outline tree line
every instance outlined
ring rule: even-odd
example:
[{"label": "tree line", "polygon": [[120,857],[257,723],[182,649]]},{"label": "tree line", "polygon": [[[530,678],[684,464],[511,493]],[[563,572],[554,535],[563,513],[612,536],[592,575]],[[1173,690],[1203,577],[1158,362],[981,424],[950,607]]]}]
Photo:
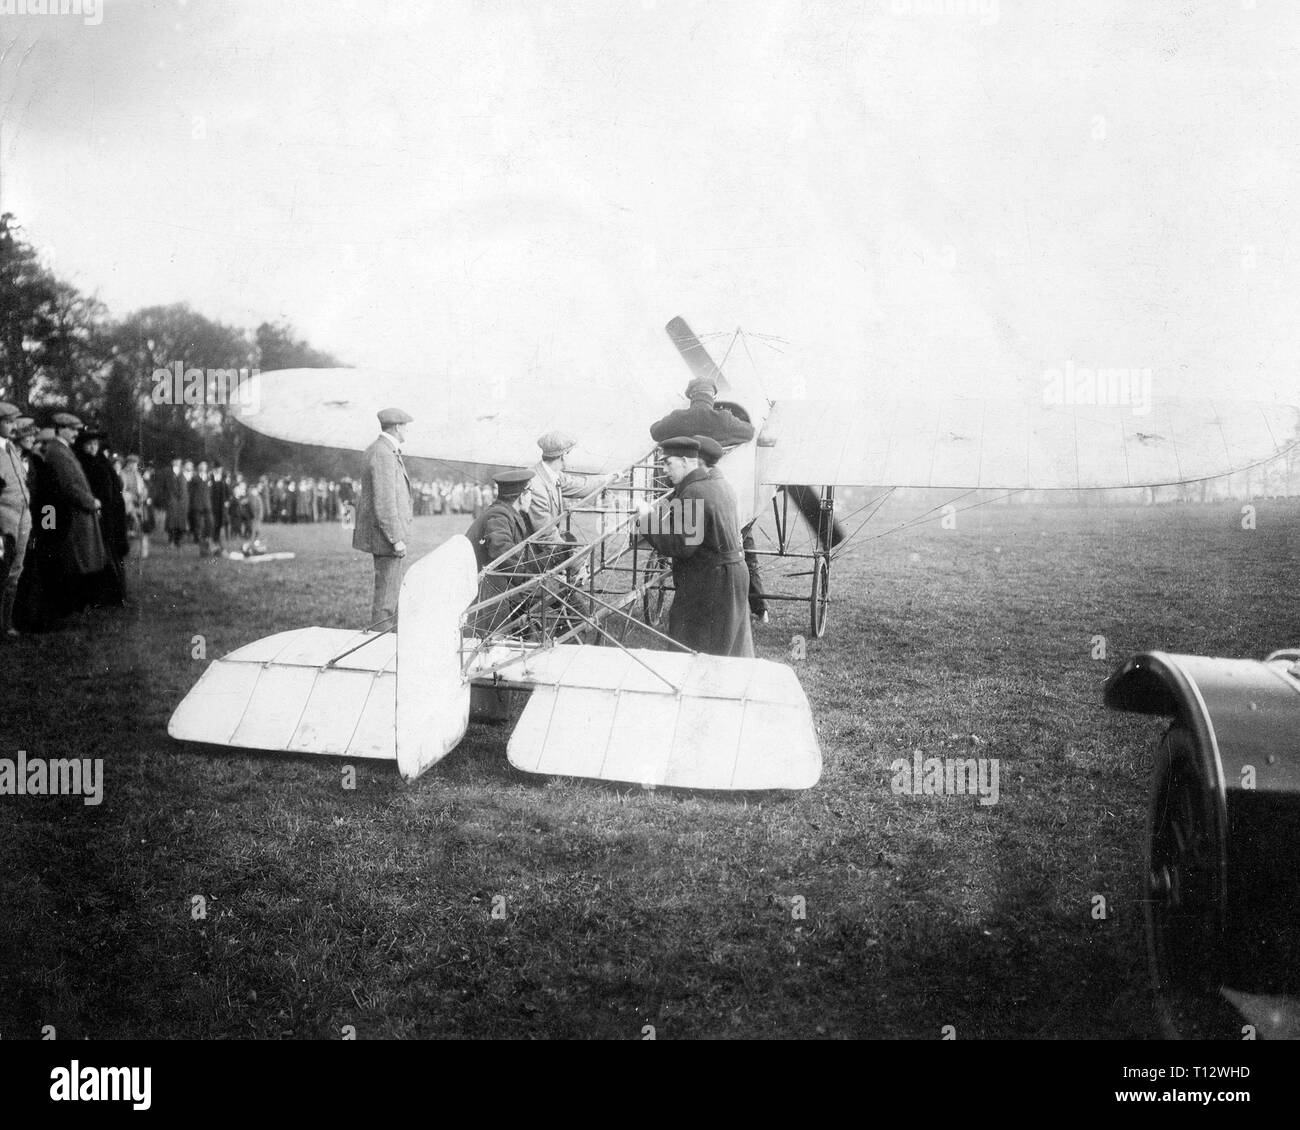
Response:
[{"label": "tree line", "polygon": [[291,324],[264,322],[251,331],[215,321],[181,303],[143,308],[117,319],[97,297],[85,294],[46,267],[11,212],[0,215],[0,397],[39,417],[64,408],[104,428],[117,450],[138,452],[147,463],[176,458],[221,460],[229,467],[254,474],[284,471],[335,478],[355,472],[353,455],[322,449],[307,449],[262,436],[238,425],[225,404],[155,403],[153,372],[181,363],[185,368],[264,371],[297,367],[338,367],[339,360],[298,338]]}]

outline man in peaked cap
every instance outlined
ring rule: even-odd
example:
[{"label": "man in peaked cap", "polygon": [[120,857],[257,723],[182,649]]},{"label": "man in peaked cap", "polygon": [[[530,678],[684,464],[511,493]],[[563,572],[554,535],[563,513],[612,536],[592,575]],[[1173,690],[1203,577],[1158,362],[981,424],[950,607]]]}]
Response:
[{"label": "man in peaked cap", "polygon": [[404,465],[401,448],[405,438],[405,427],[414,419],[400,408],[386,408],[377,413],[381,433],[366,450],[352,543],[354,548],[373,554],[375,574],[370,624],[396,628],[403,559],[413,515],[411,482]]},{"label": "man in peaked cap", "polygon": [[[509,551],[530,536],[535,531],[527,512],[528,487],[535,473],[528,469],[503,472],[494,476],[498,496],[470,526],[465,534],[473,547],[480,572],[491,562]],[[534,556],[524,551],[504,565],[499,573],[490,573],[483,578],[478,598],[481,602],[506,592],[518,582],[518,575],[535,572],[538,566]],[[477,634],[486,634],[512,619],[519,602],[504,600],[475,614],[470,627]]]},{"label": "man in peaked cap", "polygon": [[749,580],[743,557],[734,491],[724,479],[712,477],[707,468],[700,465],[700,441],[690,436],[673,436],[660,441],[666,470],[675,488],[652,517],[650,504],[640,503],[642,531],[658,552],[672,559],[674,595],[669,614],[669,635],[677,642],[696,651],[718,655],[752,657],[754,653],[747,603]]},{"label": "man in peaked cap", "polygon": [[651,437],[659,444],[672,437],[708,436],[724,447],[746,442],[754,437],[754,427],[727,409],[715,407],[716,386],[713,381],[706,378],[696,378],[689,382],[685,391],[690,407],[672,412],[650,426]]},{"label": "man in peaked cap", "polygon": [[[752,534],[754,522],[750,522],[741,529],[742,542],[749,579],[748,601],[751,615],[763,623],[769,622],[759,563]],[[697,435],[695,439],[699,442],[701,463],[708,469],[713,478],[725,482],[721,471],[717,465],[724,453],[723,447],[710,437]]]}]

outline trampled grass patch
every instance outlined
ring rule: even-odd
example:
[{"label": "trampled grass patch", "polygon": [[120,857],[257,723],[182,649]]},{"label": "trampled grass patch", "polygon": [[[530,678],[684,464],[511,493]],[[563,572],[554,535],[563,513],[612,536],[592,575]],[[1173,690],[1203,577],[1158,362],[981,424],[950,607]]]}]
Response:
[{"label": "trampled grass patch", "polygon": [[[1131,651],[1152,649],[1254,656],[1300,640],[1294,577],[1300,505],[1260,500],[1256,530],[1242,530],[1235,505],[1102,508],[992,505],[878,540],[860,540],[834,564],[830,629],[796,665],[819,722],[825,769],[819,786],[794,795],[679,792],[519,774],[505,762],[503,728],[477,725],[445,763],[408,785],[390,764],[356,762],[356,790],[344,790],[339,760],[257,754],[171,742],[166,718],[202,672],[197,636],[210,659],[260,636],[303,625],[362,625],[369,605],[370,563],[336,526],[268,527],[272,548],[296,551],[295,561],[249,567],[162,548],[131,566],[132,604],[0,649],[0,755],[104,757],[104,803],[92,808],[76,798],[0,797],[0,1035],[36,1037],[49,1024],[63,1037],[337,1038],[348,1024],[362,1037],[640,1037],[647,1024],[661,1037],[935,1038],[950,1023],[961,1037],[1153,1037],[1138,894],[1149,757],[1159,723],[1105,713],[1099,700],[1104,677]],[[999,802],[982,806],[974,796],[895,795],[891,763],[923,757],[999,759]],[[785,662],[794,634],[807,634],[807,605],[783,604],[756,633],[760,655]],[[418,520],[416,553],[469,524],[463,517]],[[886,506],[866,535],[927,508]],[[1091,917],[1094,895],[1107,898],[1106,920]]]}]

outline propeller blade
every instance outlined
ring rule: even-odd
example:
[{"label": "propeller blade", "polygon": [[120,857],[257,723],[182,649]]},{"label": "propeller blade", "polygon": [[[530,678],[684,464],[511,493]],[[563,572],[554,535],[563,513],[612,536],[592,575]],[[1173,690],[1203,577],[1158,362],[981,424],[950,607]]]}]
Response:
[{"label": "propeller blade", "polygon": [[673,343],[691,370],[695,377],[712,380],[717,385],[720,397],[725,398],[725,394],[730,392],[730,385],[722,371],[713,360],[707,350],[682,317],[676,316],[667,324],[665,329]]}]

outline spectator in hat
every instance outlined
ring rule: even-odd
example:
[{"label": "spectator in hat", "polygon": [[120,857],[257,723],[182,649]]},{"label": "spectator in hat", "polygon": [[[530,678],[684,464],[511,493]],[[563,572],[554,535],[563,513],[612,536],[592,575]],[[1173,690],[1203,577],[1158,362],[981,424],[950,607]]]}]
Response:
[{"label": "spectator in hat", "polygon": [[213,467],[209,484],[209,493],[212,517],[212,535],[214,543],[214,553],[219,554],[223,548],[223,535],[228,519],[227,509],[230,498],[230,486],[221,463],[217,461]]},{"label": "spectator in hat", "polygon": [[664,440],[673,437],[709,436],[725,448],[751,440],[755,434],[752,424],[740,418],[728,409],[715,406],[716,384],[707,378],[695,378],[688,383],[686,393],[690,407],[673,411],[650,426],[650,433],[655,442],[662,444]]},{"label": "spectator in hat", "polygon": [[38,429],[31,418],[20,418],[14,436],[25,460],[30,501],[31,529],[12,613],[12,626],[19,632],[45,631],[56,617],[51,601],[58,588],[57,579],[51,578],[54,564],[52,547],[55,531],[53,523],[52,490],[48,468],[40,449],[40,438],[47,431],[52,440],[53,429]]},{"label": "spectator in hat", "polygon": [[189,488],[190,478],[187,478],[182,460],[178,457],[171,460],[170,469],[163,475],[158,494],[165,512],[165,528],[169,542],[174,549],[179,549],[189,528]]},{"label": "spectator in hat", "polygon": [[93,603],[119,605],[125,601],[125,571],[123,563],[129,549],[126,525],[125,507],[120,480],[103,448],[106,437],[102,431],[88,429],[81,432],[76,439],[76,456],[92,492],[100,504],[101,531],[107,553],[106,567],[98,576],[91,595]]},{"label": "spectator in hat", "polygon": [[16,637],[19,633],[14,623],[14,608],[31,532],[31,510],[27,468],[23,453],[16,438],[20,424],[31,425],[31,419],[23,417],[16,406],[0,401],[0,639]]},{"label": "spectator in hat", "polygon": [[83,426],[79,418],[68,412],[59,412],[53,417],[54,435],[44,446],[43,454],[48,473],[54,519],[50,542],[52,575],[61,582],[61,591],[54,594],[51,602],[59,611],[77,611],[91,603],[96,575],[106,568],[108,560],[100,528],[101,502],[94,495],[71,446]]},{"label": "spectator in hat", "polygon": [[121,473],[122,493],[126,519],[128,537],[139,537],[141,558],[149,557],[149,536],[153,527],[148,485],[141,471],[139,455],[133,452],[128,454]]},{"label": "spectator in hat", "polygon": [[385,627],[396,627],[403,559],[407,551],[407,540],[413,518],[411,482],[404,465],[401,448],[405,438],[405,427],[414,419],[400,408],[387,408],[377,413],[381,433],[366,450],[352,543],[354,548],[371,554],[374,562],[374,585],[370,621],[372,627],[387,621]]},{"label": "spectator in hat", "polygon": [[[491,563],[517,546],[535,531],[527,512],[527,488],[535,473],[530,469],[502,472],[494,477],[498,496],[471,525],[465,535],[473,546],[480,573]],[[537,572],[537,560],[525,550],[497,569],[484,576],[479,593],[480,602],[502,594],[518,583],[522,575]],[[477,634],[485,634],[512,622],[522,601],[503,600],[474,614],[469,628]]]},{"label": "spectator in hat", "polygon": [[697,652],[730,656],[754,656],[747,600],[749,580],[743,557],[734,493],[724,480],[712,478],[699,461],[700,442],[691,436],[676,436],[661,441],[665,468],[675,488],[656,508],[647,502],[638,503],[643,534],[660,553],[672,559],[674,595],[669,615],[669,635],[680,644]]},{"label": "spectator in hat", "polygon": [[212,536],[213,524],[213,513],[209,469],[206,460],[201,460],[189,484],[188,517],[192,535],[199,548],[200,556],[209,556],[213,550]]}]

